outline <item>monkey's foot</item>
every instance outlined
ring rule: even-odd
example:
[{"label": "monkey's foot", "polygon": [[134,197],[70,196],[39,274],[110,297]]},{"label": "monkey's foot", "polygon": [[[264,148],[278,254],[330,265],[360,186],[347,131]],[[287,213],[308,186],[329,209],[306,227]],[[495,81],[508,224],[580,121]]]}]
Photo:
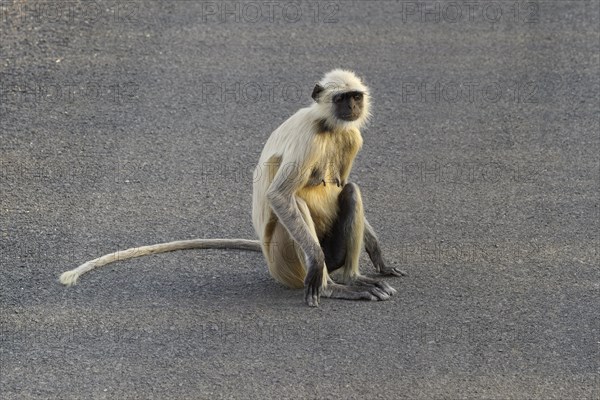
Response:
[{"label": "monkey's foot", "polygon": [[397,293],[397,290],[395,289],[386,282],[381,280],[376,279],[367,277],[362,275],[358,275],[352,279],[352,283],[359,286],[368,287],[375,287],[381,290],[389,296],[391,296]]},{"label": "monkey's foot", "polygon": [[381,265],[376,267],[378,273],[385,276],[396,276],[400,277],[404,276],[408,276],[408,273],[398,268],[394,267],[388,267],[384,265]]},{"label": "monkey's foot", "polygon": [[[349,285],[340,284],[333,282],[329,282],[326,288],[323,289],[322,295],[323,297],[332,298],[352,300],[367,300],[378,301],[388,300],[392,294],[396,291],[388,285],[388,289],[382,289],[381,287],[373,285],[366,285],[361,283]],[[389,292],[390,288],[394,292]]]}]

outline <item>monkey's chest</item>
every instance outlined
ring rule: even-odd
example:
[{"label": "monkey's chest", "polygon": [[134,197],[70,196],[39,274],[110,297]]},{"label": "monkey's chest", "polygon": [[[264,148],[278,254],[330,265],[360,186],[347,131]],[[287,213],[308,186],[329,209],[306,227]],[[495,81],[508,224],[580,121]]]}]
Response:
[{"label": "monkey's chest", "polygon": [[327,231],[334,222],[338,212],[338,197],[343,185],[340,174],[340,167],[330,162],[313,166],[308,183],[299,191],[298,196],[306,202],[318,235],[320,236]]},{"label": "monkey's chest", "polygon": [[334,185],[338,187],[344,186],[342,184],[340,171],[341,167],[334,162],[325,162],[313,166],[310,175],[309,180],[306,186],[310,188],[318,186]]}]

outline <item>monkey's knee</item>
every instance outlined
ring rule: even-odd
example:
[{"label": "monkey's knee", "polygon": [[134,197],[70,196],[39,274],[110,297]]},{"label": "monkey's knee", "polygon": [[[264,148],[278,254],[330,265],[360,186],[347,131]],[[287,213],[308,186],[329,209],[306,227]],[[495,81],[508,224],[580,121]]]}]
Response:
[{"label": "monkey's knee", "polygon": [[346,210],[353,211],[358,207],[362,206],[362,199],[360,190],[357,184],[350,182],[345,184],[342,190],[338,196],[339,209],[342,211]]}]

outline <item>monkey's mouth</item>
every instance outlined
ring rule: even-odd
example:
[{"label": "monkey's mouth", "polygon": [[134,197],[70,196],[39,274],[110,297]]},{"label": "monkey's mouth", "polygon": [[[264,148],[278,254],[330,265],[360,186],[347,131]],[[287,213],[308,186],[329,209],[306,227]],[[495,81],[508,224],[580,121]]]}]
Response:
[{"label": "monkey's mouth", "polygon": [[356,113],[358,114],[351,114],[343,115],[339,116],[340,119],[346,121],[354,121],[360,118],[360,114]]}]

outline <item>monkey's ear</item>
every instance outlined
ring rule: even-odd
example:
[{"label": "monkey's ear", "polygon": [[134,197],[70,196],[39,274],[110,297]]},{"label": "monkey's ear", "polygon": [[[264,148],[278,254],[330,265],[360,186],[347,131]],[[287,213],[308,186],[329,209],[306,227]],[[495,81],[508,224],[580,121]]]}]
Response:
[{"label": "monkey's ear", "polygon": [[317,83],[314,88],[311,97],[312,97],[314,101],[318,101],[319,94],[324,90],[324,87]]}]

